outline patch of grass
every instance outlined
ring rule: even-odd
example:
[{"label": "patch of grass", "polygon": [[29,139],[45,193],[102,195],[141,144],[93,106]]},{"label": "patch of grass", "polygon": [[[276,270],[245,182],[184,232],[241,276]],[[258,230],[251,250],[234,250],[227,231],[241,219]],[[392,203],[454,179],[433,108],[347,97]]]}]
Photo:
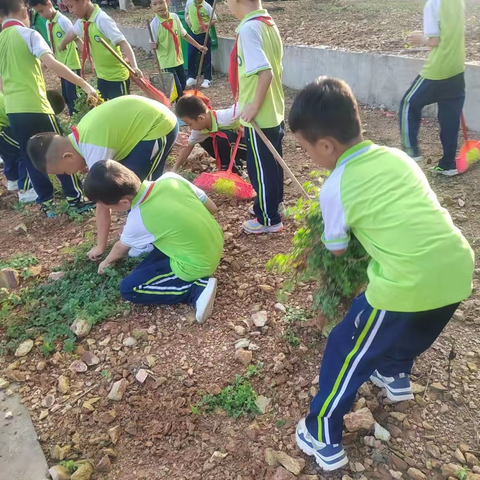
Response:
[{"label": "patch of grass", "polygon": [[48,358],[54,351],[55,353],[55,346],[53,343],[45,342],[44,343],[44,344],[39,347],[39,349],[44,356]]},{"label": "patch of grass", "polygon": [[300,347],[300,342],[299,338],[295,335],[295,333],[291,327],[288,327],[285,334],[285,339],[287,343],[296,348]]},{"label": "patch of grass", "polygon": [[60,200],[55,203],[53,207],[53,212],[57,215],[66,215],[72,222],[77,223],[81,223],[93,217],[95,213],[95,209],[93,207],[91,210],[80,213],[76,212],[75,210],[71,208],[66,200]]},{"label": "patch of grass", "polygon": [[278,428],[284,427],[287,422],[285,421],[287,420],[281,419],[279,420],[275,423],[275,426]]},{"label": "patch of grass", "polygon": [[38,265],[39,261],[36,257],[30,254],[17,254],[8,260],[4,260],[0,261],[0,269],[7,268],[12,268],[21,272],[25,272],[29,267]]},{"label": "patch of grass", "polygon": [[469,474],[470,470],[468,467],[463,467],[456,472],[456,474],[459,480],[466,480]]},{"label": "patch of grass", "polygon": [[73,474],[78,468],[78,467],[73,460],[68,460],[66,461],[61,461],[60,464],[68,470],[70,474]]},{"label": "patch of grass", "polygon": [[13,203],[12,205],[12,209],[18,213],[25,214],[29,213],[26,207],[28,205],[25,203],[21,203],[17,201],[18,202]]},{"label": "patch of grass", "polygon": [[76,318],[81,318],[95,324],[106,318],[111,317],[127,309],[127,304],[119,301],[119,284],[126,274],[138,263],[138,259],[127,259],[117,264],[115,268],[107,269],[103,275],[97,274],[98,264],[89,260],[86,254],[93,245],[93,240],[91,234],[89,240],[76,248],[64,249],[64,253],[71,253],[71,258],[63,263],[61,269],[65,274],[60,280],[44,283],[36,279],[31,282],[16,295],[6,291],[0,291],[0,327],[7,328],[7,337],[3,346],[13,349],[23,340],[43,335],[45,343],[50,343],[59,338],[65,338],[64,349],[71,352],[74,347],[75,336],[69,327]]}]

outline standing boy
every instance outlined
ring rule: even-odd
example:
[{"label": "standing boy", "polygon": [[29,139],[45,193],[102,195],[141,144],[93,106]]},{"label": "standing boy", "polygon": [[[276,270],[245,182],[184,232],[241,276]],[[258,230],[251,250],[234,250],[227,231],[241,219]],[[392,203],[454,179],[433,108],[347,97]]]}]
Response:
[{"label": "standing boy", "polygon": [[283,202],[283,171],[265,144],[258,136],[250,123],[254,120],[263,131],[272,144],[281,155],[284,132],[284,96],[282,84],[282,67],[283,47],[278,29],[267,11],[263,9],[260,0],[227,0],[230,10],[241,22],[237,30],[237,39],[231,55],[230,78],[235,99],[238,98],[241,115],[241,122],[245,127],[245,135],[247,147],[247,168],[250,180],[257,194],[254,205],[255,219],[244,222],[243,227],[246,232],[255,234],[280,232],[283,228],[278,206]]},{"label": "standing boy", "polygon": [[[192,38],[201,45],[204,44],[209,22],[213,13],[213,7],[203,0],[192,0],[186,3],[185,18],[193,33]],[[186,85],[191,86],[195,85],[198,71],[198,49],[191,43],[188,48],[188,79]],[[204,61],[201,74],[204,76],[204,80],[200,87],[209,89],[212,78],[211,49],[211,40],[210,37],[206,46],[208,50],[205,55]],[[216,13],[213,18],[212,25],[216,24]]]},{"label": "standing boy", "polygon": [[156,50],[157,55],[161,69],[171,73],[174,75],[178,96],[182,98],[186,83],[184,61],[181,45],[181,37],[197,50],[207,53],[207,48],[202,46],[188,34],[177,15],[169,12],[166,0],[151,0],[151,6],[156,15],[151,23],[151,27],[156,43],[150,43],[151,48]]},{"label": "standing boy", "polygon": [[[176,116],[163,104],[140,96],[129,95],[106,102],[92,110],[72,129],[73,133],[66,137],[52,133],[39,134],[31,138],[28,144],[28,152],[36,167],[42,172],[52,174],[70,174],[92,168],[96,162],[107,159],[116,160],[136,173],[141,180],[156,180],[162,175],[165,163],[178,135],[178,125]],[[100,203],[96,209],[98,237],[97,244],[88,254],[89,258],[94,260],[103,254],[107,244],[111,221],[111,210]]]},{"label": "standing boy", "polygon": [[125,299],[139,304],[166,304],[189,303],[195,307],[197,321],[202,324],[210,315],[213,309],[217,282],[212,276],[219,264],[223,249],[223,231],[212,216],[217,210],[215,204],[199,189],[180,176],[172,173],[167,173],[154,182],[143,182],[132,172],[119,163],[109,160],[96,163],[86,177],[86,194],[100,205],[104,204],[114,211],[129,212],[122,235],[107,257],[99,266],[99,274],[119,259],[125,257],[131,248],[141,249],[146,244],[153,244],[153,251],[131,274],[122,281],[120,292]]},{"label": "standing boy", "polygon": [[[65,15],[54,9],[51,0],[29,0],[29,5],[41,16],[47,20],[47,27],[51,48],[57,60],[66,66],[78,75],[80,75],[80,61],[77,50],[74,43],[70,43],[65,50],[60,51],[59,46],[66,34],[73,29],[72,23]],[[76,85],[62,78],[61,80],[62,94],[67,105],[70,116],[73,114],[75,103],[77,99],[77,90]],[[79,38],[75,41],[77,46],[82,52],[83,43]]]},{"label": "standing boy", "polygon": [[205,103],[196,95],[182,97],[178,102],[176,109],[177,116],[192,129],[187,146],[182,149],[173,168],[174,173],[185,163],[196,144],[200,144],[203,149],[220,164],[222,169],[226,170],[229,166],[234,147],[240,134],[241,138],[236,155],[234,173],[238,173],[237,166],[241,166],[246,157],[246,148],[239,120],[239,109],[234,106],[228,109],[214,111],[209,109]]},{"label": "standing boy", "polygon": [[324,222],[323,243],[336,256],[342,256],[348,247],[350,236],[355,235],[372,258],[368,270],[369,283],[366,292],[356,298],[343,321],[331,331],[322,361],[318,393],[311,403],[309,416],[298,423],[296,437],[299,448],[308,455],[314,456],[324,470],[334,470],[349,463],[342,446],[343,417],[351,409],[358,388],[369,379],[386,390],[388,398],[393,402],[413,399],[409,376],[415,358],[430,347],[448,323],[459,304],[471,294],[474,265],[474,254],[467,241],[453,223],[448,211],[441,207],[423,172],[408,155],[395,149],[381,147],[363,139],[357,103],[349,87],[341,80],[321,78],[300,92],[294,102],[289,118],[291,130],[316,164],[332,172],[321,189],[320,205]]},{"label": "standing boy", "polygon": [[106,100],[129,94],[130,86],[129,72],[100,42],[101,38],[112,47],[120,56],[123,54],[132,68],[136,71],[137,75],[142,76],[142,72],[138,69],[134,52],[115,22],[112,18],[89,0],[65,0],[65,3],[71,12],[75,14],[79,19],[75,24],[73,29],[65,37],[59,45],[59,50],[63,52],[67,45],[78,37],[83,38],[84,44],[82,55],[82,68],[89,54],[92,57],[98,79],[97,87],[102,97]]},{"label": "standing boy", "polygon": [[[95,95],[95,90],[85,81],[55,59],[49,47],[39,33],[30,29],[28,11],[23,0],[4,0],[0,5],[0,15],[5,18],[0,35],[0,74],[3,84],[6,110],[15,140],[20,144],[20,166],[25,165],[36,193],[38,197],[36,201],[42,205],[42,209],[48,216],[52,215],[51,206],[53,199],[53,186],[47,175],[35,169],[27,155],[26,148],[29,138],[39,132],[62,132],[47,97],[46,89],[41,66],[42,64],[59,76],[79,86],[88,94]],[[87,206],[83,203],[81,185],[76,175],[58,175],[68,202],[71,207],[81,211]]]},{"label": "standing boy", "polygon": [[402,145],[405,151],[417,161],[422,159],[418,145],[418,135],[423,107],[437,102],[438,108],[438,118],[440,125],[440,137],[443,148],[443,156],[436,167],[431,172],[448,176],[458,175],[455,161],[457,150],[460,119],[465,99],[465,25],[463,0],[428,0],[424,10],[424,33],[413,33],[408,40],[413,44],[430,46],[431,52],[423,69],[403,98],[400,109],[400,122]]}]

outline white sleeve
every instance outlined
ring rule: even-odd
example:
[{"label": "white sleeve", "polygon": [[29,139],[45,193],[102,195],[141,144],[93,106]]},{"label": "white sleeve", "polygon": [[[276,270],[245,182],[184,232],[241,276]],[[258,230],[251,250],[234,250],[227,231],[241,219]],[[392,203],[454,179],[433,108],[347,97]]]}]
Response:
[{"label": "white sleeve", "polygon": [[187,183],[202,203],[205,204],[208,198],[204,191],[199,188],[187,180],[183,177],[177,174],[172,172],[168,172],[160,177],[157,181],[159,181],[166,178],[173,178]]},{"label": "white sleeve", "polygon": [[110,159],[114,160],[115,154],[115,150],[91,144],[83,143],[79,143],[79,149],[81,154],[84,158],[87,165],[90,170],[96,162]]},{"label": "white sleeve", "polygon": [[149,244],[153,243],[155,240],[154,236],[146,229],[141,216],[140,208],[137,205],[128,215],[126,223],[119,240],[125,245],[131,248],[142,248]]},{"label": "white sleeve", "polygon": [[193,146],[197,144],[201,143],[209,137],[201,132],[202,131],[196,130],[192,130],[188,139],[188,145]]},{"label": "white sleeve", "polygon": [[217,120],[220,128],[231,127],[236,125],[239,121],[241,112],[239,106],[232,105],[229,109],[216,110]]},{"label": "white sleeve", "polygon": [[18,31],[26,43],[29,50],[36,58],[41,59],[42,56],[48,53],[53,54],[49,46],[40,33],[31,29],[27,28],[20,28],[19,26]]},{"label": "white sleeve", "polygon": [[160,23],[159,19],[155,16],[153,20],[151,21],[150,26],[151,28],[154,41],[157,42],[158,36],[158,31],[160,24]]},{"label": "white sleeve", "polygon": [[101,33],[116,46],[122,41],[126,40],[124,36],[120,31],[115,21],[111,17],[106,14],[99,14],[97,21],[97,26]]},{"label": "white sleeve", "polygon": [[[213,9],[211,5],[207,3],[205,3],[204,6],[205,9],[208,14],[209,17],[211,18],[213,11]],[[217,16],[215,13],[213,19],[216,20],[217,20]]]},{"label": "white sleeve", "polygon": [[78,37],[83,39],[84,34],[83,29],[83,25],[80,19],[78,20],[77,20],[73,26],[73,31],[77,36]]},{"label": "white sleeve", "polygon": [[73,29],[73,25],[71,21],[66,16],[62,15],[60,15],[58,19],[58,23],[60,27],[63,31],[66,34]]},{"label": "white sleeve", "polygon": [[440,0],[429,0],[425,6],[424,11],[424,33],[425,37],[440,37]]},{"label": "white sleeve", "polygon": [[328,250],[333,251],[347,249],[350,238],[350,228],[346,225],[345,214],[345,210],[341,198],[341,178],[343,169],[340,171],[334,171],[324,184],[320,192],[320,206],[324,223],[324,232],[322,236],[322,240]]},{"label": "white sleeve", "polygon": [[188,33],[184,27],[182,23],[177,14],[173,14],[172,12],[171,16],[175,18],[176,18],[178,27],[179,27],[179,32],[181,37],[185,37]]},{"label": "white sleeve", "polygon": [[271,70],[272,68],[267,57],[263,49],[263,42],[261,32],[262,22],[258,21],[248,21],[242,28],[239,36],[243,53],[246,75],[247,77],[256,74],[261,71],[266,70]]}]

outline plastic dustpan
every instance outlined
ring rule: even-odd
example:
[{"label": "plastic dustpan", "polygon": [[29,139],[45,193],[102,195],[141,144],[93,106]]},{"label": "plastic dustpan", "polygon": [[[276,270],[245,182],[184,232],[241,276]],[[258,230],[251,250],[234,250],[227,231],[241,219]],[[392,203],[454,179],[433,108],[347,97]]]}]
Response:
[{"label": "plastic dustpan", "polygon": [[465,120],[463,112],[462,111],[461,120],[461,125],[464,138],[464,144],[461,149],[459,154],[456,159],[456,163],[457,169],[459,173],[463,173],[471,166],[480,160],[480,141],[474,140],[469,140],[468,135],[468,131]]}]

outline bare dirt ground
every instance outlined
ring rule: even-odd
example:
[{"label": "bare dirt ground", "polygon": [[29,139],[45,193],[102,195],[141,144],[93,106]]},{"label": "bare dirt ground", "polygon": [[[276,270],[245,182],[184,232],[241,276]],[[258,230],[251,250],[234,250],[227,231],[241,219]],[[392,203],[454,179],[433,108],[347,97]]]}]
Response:
[{"label": "bare dirt ground", "polygon": [[[8,367],[12,362],[25,381],[9,387],[20,392],[31,415],[50,466],[59,462],[51,457],[54,446],[65,447],[66,459],[89,459],[97,467],[91,479],[116,480],[209,480],[354,479],[361,480],[403,478],[424,479],[468,478],[464,467],[478,469],[480,454],[479,425],[480,299],[477,271],[474,294],[432,348],[416,362],[413,378],[416,384],[416,400],[391,406],[374,386],[364,385],[357,398],[357,408],[365,405],[392,436],[388,442],[374,442],[369,432],[346,433],[344,439],[351,464],[344,470],[325,475],[295,447],[294,433],[297,421],[307,413],[310,400],[317,390],[316,377],[326,341],[312,322],[289,323],[276,307],[275,291],[283,280],[265,270],[265,263],[276,253],[286,252],[298,224],[287,218],[283,233],[266,237],[248,236],[240,232],[240,224],[247,216],[247,204],[215,197],[221,209],[217,217],[226,237],[224,257],[217,273],[219,288],[213,317],[201,327],[194,323],[189,307],[134,307],[130,313],[109,319],[94,327],[87,337],[79,341],[75,353],[64,353],[61,342],[56,342],[56,353],[45,359],[36,346],[27,356],[17,359],[9,354],[0,358],[1,376],[9,376]],[[6,190],[3,186],[0,222],[1,260],[8,259],[18,252],[35,254],[40,262],[44,279],[65,256],[63,248],[85,242],[85,232],[93,228],[92,222],[73,223],[63,216],[45,220],[33,205],[22,214],[10,208]],[[258,365],[258,374],[249,379],[257,393],[271,400],[264,415],[232,419],[219,410],[207,415],[194,409],[205,392],[217,393],[247,369],[235,360],[235,343],[242,337],[253,343],[253,365]],[[480,239],[479,207],[480,171],[478,166],[460,177],[448,179],[429,177],[433,187],[477,252]],[[398,119],[395,114],[362,107],[365,136],[381,144],[399,147]],[[306,180],[313,166],[287,130],[284,157],[301,180]],[[307,462],[298,478],[265,462],[267,446]],[[421,130],[421,142],[427,160],[421,165],[426,169],[440,157],[437,124],[428,119]],[[216,78],[208,94],[217,108],[231,104],[226,78]],[[286,306],[309,309],[312,286],[306,285],[289,297]],[[73,373],[68,367],[88,350],[100,360],[85,373]],[[107,399],[113,382],[125,378],[128,386],[121,402]],[[262,328],[251,327],[251,315],[260,310],[266,310],[269,322]],[[447,359],[454,341],[457,355],[448,387]],[[139,368],[148,368],[152,374],[142,386],[133,378]],[[289,326],[301,342],[297,348],[287,343],[286,333]],[[61,374],[69,380],[70,392],[60,393],[58,384]],[[296,194],[290,185],[286,187],[286,204],[295,202]],[[154,63],[142,56],[140,67],[148,73]],[[17,234],[12,228],[23,222],[29,227],[26,234]],[[125,339],[132,336],[136,338],[134,346],[124,346]],[[295,94],[286,90],[287,110]],[[121,228],[121,218],[115,224],[112,241]],[[1,414],[1,428],[9,426]],[[6,331],[0,328],[0,341]],[[58,81],[50,76],[49,85]],[[0,390],[0,397],[11,392]]]},{"label": "bare dirt ground", "polygon": [[[279,28],[285,45],[305,45],[361,52],[372,52],[386,54],[398,54],[423,58],[427,56],[429,50],[413,48],[404,40],[412,31],[422,29],[422,20],[424,0],[297,0],[264,2],[264,6],[271,14]],[[466,0],[466,40],[468,61],[476,62],[480,60],[480,43],[479,38],[480,30],[480,2],[476,0]],[[133,12],[125,13],[115,9],[107,11],[121,24],[132,26],[144,26],[146,20],[153,17],[151,10],[138,8]],[[235,31],[238,21],[229,11],[225,2],[218,4],[218,16],[217,35],[233,38]]]}]

